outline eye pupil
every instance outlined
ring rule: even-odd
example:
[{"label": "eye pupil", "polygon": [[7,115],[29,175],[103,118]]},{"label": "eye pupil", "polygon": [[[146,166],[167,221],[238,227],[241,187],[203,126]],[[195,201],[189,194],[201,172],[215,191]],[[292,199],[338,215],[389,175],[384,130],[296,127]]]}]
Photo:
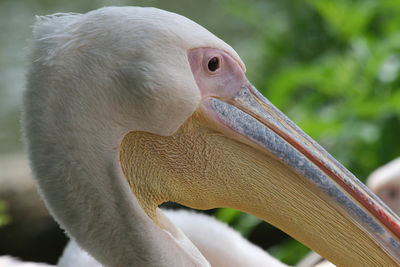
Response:
[{"label": "eye pupil", "polygon": [[393,199],[397,197],[397,191],[394,189],[392,189],[388,191],[389,198]]},{"label": "eye pupil", "polygon": [[219,67],[219,59],[216,57],[214,57],[210,59],[208,63],[208,68],[211,72],[215,72]]}]

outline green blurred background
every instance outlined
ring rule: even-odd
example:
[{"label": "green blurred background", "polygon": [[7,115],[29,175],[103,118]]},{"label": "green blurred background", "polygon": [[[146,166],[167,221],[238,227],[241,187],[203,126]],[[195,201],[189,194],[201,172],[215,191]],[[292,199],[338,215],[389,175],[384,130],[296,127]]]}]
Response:
[{"label": "green blurred background", "polygon": [[[115,5],[129,5],[154,6],[181,14],[199,23],[227,42],[240,54],[246,65],[248,78],[271,101],[352,172],[363,181],[373,169],[400,155],[400,0],[280,0],[258,1],[254,0],[152,1],[97,1],[0,0],[0,155],[8,155],[23,151],[20,130],[20,115],[21,95],[24,89],[29,40],[31,36],[31,28],[36,16],[60,12],[84,12],[104,6]],[[251,216],[227,209],[210,211],[220,219],[230,224],[251,240],[255,242],[286,263],[294,264],[309,250],[274,228]],[[6,203],[0,201],[0,222],[12,224],[12,218],[5,217]]]}]

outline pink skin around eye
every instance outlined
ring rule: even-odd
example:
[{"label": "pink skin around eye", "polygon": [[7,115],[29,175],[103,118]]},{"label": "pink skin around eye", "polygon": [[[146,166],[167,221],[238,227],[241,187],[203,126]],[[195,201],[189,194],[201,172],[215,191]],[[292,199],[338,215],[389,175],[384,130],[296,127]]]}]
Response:
[{"label": "pink skin around eye", "polygon": [[377,195],[395,212],[399,215],[400,215],[400,188],[397,184],[389,183],[378,190],[374,190]]},{"label": "pink skin around eye", "polygon": [[[188,57],[192,72],[199,88],[203,99],[210,96],[219,97],[226,99],[230,99],[240,90],[241,86],[246,85],[249,83],[245,75],[243,70],[237,62],[228,54],[220,49],[208,48],[196,48],[188,51]],[[208,71],[208,62],[212,57],[217,57],[219,61],[219,68],[214,72]]]}]

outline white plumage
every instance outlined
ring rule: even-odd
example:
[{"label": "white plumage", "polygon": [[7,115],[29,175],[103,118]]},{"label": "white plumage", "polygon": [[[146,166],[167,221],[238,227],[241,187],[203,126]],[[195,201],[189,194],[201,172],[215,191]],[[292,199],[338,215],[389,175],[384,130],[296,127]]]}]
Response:
[{"label": "white plumage", "polygon": [[[212,266],[286,266],[278,261],[260,248],[252,244],[227,225],[210,216],[201,214],[191,211],[181,210],[177,211],[169,210],[162,210],[174,224],[184,232],[206,258]],[[0,157],[0,196],[11,192],[21,198],[18,207],[24,212],[33,207],[37,210],[44,210],[42,201],[36,198],[25,198],[23,197],[34,195],[36,190],[33,185],[32,177],[25,154],[16,154],[11,156],[4,156]],[[83,250],[75,243],[75,242],[70,241],[65,249],[57,265],[61,267],[97,267],[102,265]],[[42,263],[22,262],[15,258],[8,256],[0,256],[0,267],[41,267],[52,266]],[[25,225],[29,225],[28,221]]]},{"label": "white plumage", "polygon": [[[282,267],[287,266],[271,256],[258,247],[252,244],[227,225],[218,221],[212,217],[190,211],[180,210],[181,211],[162,210],[174,224],[179,227],[201,252],[212,266],[221,266],[244,267],[251,266]],[[76,243],[71,241],[66,248],[58,264],[61,267],[97,267],[101,266],[99,263],[79,247]]]}]

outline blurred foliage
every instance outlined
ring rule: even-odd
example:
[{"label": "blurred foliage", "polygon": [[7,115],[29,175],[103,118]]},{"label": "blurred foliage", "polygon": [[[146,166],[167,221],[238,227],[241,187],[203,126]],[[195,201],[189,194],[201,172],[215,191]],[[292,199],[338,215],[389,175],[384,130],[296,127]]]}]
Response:
[{"label": "blurred foliage", "polygon": [[287,239],[278,245],[274,246],[269,249],[269,253],[283,262],[290,265],[294,265],[299,262],[300,258],[301,259],[310,252],[309,248],[293,239]]},{"label": "blurred foliage", "polygon": [[261,220],[254,216],[247,214],[241,212],[237,210],[225,208],[221,208],[216,211],[215,215],[219,220],[229,224],[233,225],[235,229],[239,232],[245,237],[247,238],[252,230],[261,222]]},{"label": "blurred foliage", "polygon": [[[223,2],[225,10],[249,26],[253,33],[253,40],[254,45],[252,63],[255,67],[248,66],[248,75],[259,90],[313,138],[326,148],[331,154],[363,181],[372,170],[400,155],[400,1],[394,0],[281,0],[259,1],[236,0]],[[270,253],[289,264],[294,264],[307,252],[307,248],[291,239],[270,249]],[[229,223],[246,235],[257,222],[250,216],[228,210],[218,210],[217,217]]]},{"label": "blurred foliage", "polygon": [[347,0],[325,1],[312,0],[254,1],[235,0],[226,9],[253,27],[258,36],[260,53],[256,64],[262,76],[254,76],[253,83],[277,106],[362,180],[375,168],[400,155],[400,81],[399,77],[400,57],[400,1],[383,1],[367,0],[353,1]]},{"label": "blurred foliage", "polygon": [[8,210],[8,206],[6,202],[0,200],[0,227],[2,227],[10,223],[11,219],[7,212]]}]

